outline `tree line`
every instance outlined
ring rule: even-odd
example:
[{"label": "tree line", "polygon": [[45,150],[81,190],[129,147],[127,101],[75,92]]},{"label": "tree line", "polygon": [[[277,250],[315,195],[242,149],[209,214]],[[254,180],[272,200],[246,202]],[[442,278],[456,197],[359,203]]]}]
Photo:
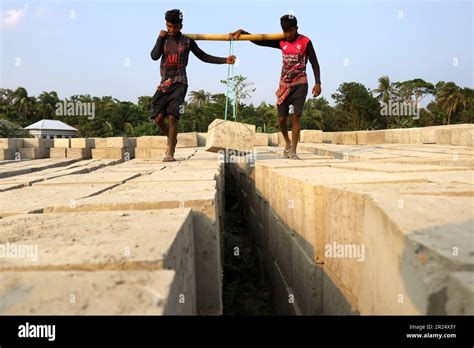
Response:
[{"label": "tree line", "polygon": [[[373,90],[358,82],[343,82],[331,97],[334,101],[334,107],[324,97],[310,98],[306,101],[301,121],[302,129],[320,129],[326,131],[344,131],[415,127],[461,123],[474,123],[474,89],[458,86],[454,83],[441,81],[435,84],[419,79],[392,83],[387,75],[378,79],[378,87]],[[26,136],[26,132],[22,128],[42,119],[53,119],[62,121],[78,129],[78,135],[82,137],[94,137],[159,135],[158,127],[149,119],[151,96],[141,96],[136,103],[121,101],[111,96],[97,97],[89,95],[74,95],[64,100],[60,99],[55,91],[43,92],[37,96],[31,96],[23,86],[14,90],[8,89],[0,89],[0,137]],[[189,92],[188,97],[184,104],[179,124],[179,132],[206,132],[209,124],[216,118],[223,118],[227,98],[224,93],[212,94],[203,90]],[[246,77],[238,75],[230,81],[222,80],[223,84],[229,84],[236,88],[234,95],[237,113],[237,121],[256,125],[257,131],[270,133],[278,131],[277,111],[274,105],[264,102],[257,106],[244,103],[256,90]],[[58,104],[66,102],[95,103],[95,117],[73,116],[61,116],[56,112]],[[418,110],[418,117],[396,114],[388,116],[383,111],[384,105],[412,104],[416,106],[423,98],[431,96],[432,100],[426,106]],[[233,113],[228,112],[228,120]]]}]

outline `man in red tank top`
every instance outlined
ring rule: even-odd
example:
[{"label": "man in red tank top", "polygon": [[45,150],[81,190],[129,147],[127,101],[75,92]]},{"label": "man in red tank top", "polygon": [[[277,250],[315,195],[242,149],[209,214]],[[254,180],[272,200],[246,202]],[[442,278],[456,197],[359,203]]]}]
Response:
[{"label": "man in red tank top", "polygon": [[[275,40],[251,41],[256,45],[276,48],[282,51],[283,59],[279,87],[276,93],[278,99],[276,105],[278,109],[279,121],[280,129],[285,139],[286,144],[283,154],[287,157],[297,159],[297,145],[301,128],[300,121],[308,89],[308,81],[306,73],[306,65],[309,59],[313,69],[315,81],[315,85],[311,93],[315,97],[320,95],[321,91],[320,70],[318,61],[311,40],[305,36],[298,33],[297,19],[291,15],[284,15],[280,20],[284,36],[284,40]],[[292,121],[292,139],[289,138],[287,128],[287,117],[291,114]],[[229,34],[236,40],[241,34],[250,34],[242,29],[241,29]]]}]

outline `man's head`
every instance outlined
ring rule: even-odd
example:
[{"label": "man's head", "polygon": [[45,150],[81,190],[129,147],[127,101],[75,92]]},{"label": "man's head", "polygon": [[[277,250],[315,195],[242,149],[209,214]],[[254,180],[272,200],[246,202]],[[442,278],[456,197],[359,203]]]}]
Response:
[{"label": "man's head", "polygon": [[167,30],[169,36],[175,36],[180,33],[182,27],[183,15],[181,11],[177,9],[172,9],[174,10],[170,10],[165,13],[165,18]]},{"label": "man's head", "polygon": [[285,15],[281,17],[280,21],[283,32],[285,39],[289,41],[293,41],[296,37],[298,28],[297,24],[297,20],[295,16],[291,15]]}]

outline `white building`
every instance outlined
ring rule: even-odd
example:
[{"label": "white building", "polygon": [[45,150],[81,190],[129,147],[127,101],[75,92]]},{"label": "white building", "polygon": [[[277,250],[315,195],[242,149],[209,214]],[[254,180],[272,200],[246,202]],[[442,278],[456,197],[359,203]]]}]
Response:
[{"label": "white building", "polygon": [[29,134],[37,138],[49,138],[47,139],[56,138],[70,138],[77,137],[77,129],[66,124],[60,121],[56,120],[44,119],[24,128],[28,130]]}]

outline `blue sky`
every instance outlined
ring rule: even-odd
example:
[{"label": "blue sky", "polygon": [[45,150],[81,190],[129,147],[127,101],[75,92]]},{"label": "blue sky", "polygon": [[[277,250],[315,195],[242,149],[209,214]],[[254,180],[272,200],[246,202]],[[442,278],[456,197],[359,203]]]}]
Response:
[{"label": "blue sky", "polygon": [[[122,100],[137,101],[138,96],[153,94],[159,81],[159,63],[151,60],[150,53],[160,29],[164,29],[164,11],[177,7],[184,12],[184,33],[227,33],[241,27],[253,33],[279,33],[279,17],[291,11],[299,20],[299,32],[312,39],[321,68],[322,94],[328,100],[342,82],[357,81],[372,89],[377,87],[377,78],[386,74],[394,81],[421,78],[434,83],[440,80],[453,81],[459,85],[473,88],[473,16],[473,1],[333,1],[292,1],[246,0],[234,1],[200,0],[167,1],[145,0],[33,1],[18,1],[2,0],[0,87],[7,88],[25,87],[31,95],[53,90],[62,98],[77,94],[110,95]],[[234,73],[244,75],[255,84],[256,90],[248,103],[273,102],[281,67],[281,53],[275,49],[259,47],[249,42],[236,42],[234,50],[239,59]],[[225,92],[225,86],[218,81],[227,77],[227,65],[204,64],[191,54],[188,68],[189,90],[204,89],[213,93]],[[198,45],[208,53],[220,56],[228,56],[229,42],[198,41]],[[312,69],[308,66],[310,85],[314,84]]]}]

